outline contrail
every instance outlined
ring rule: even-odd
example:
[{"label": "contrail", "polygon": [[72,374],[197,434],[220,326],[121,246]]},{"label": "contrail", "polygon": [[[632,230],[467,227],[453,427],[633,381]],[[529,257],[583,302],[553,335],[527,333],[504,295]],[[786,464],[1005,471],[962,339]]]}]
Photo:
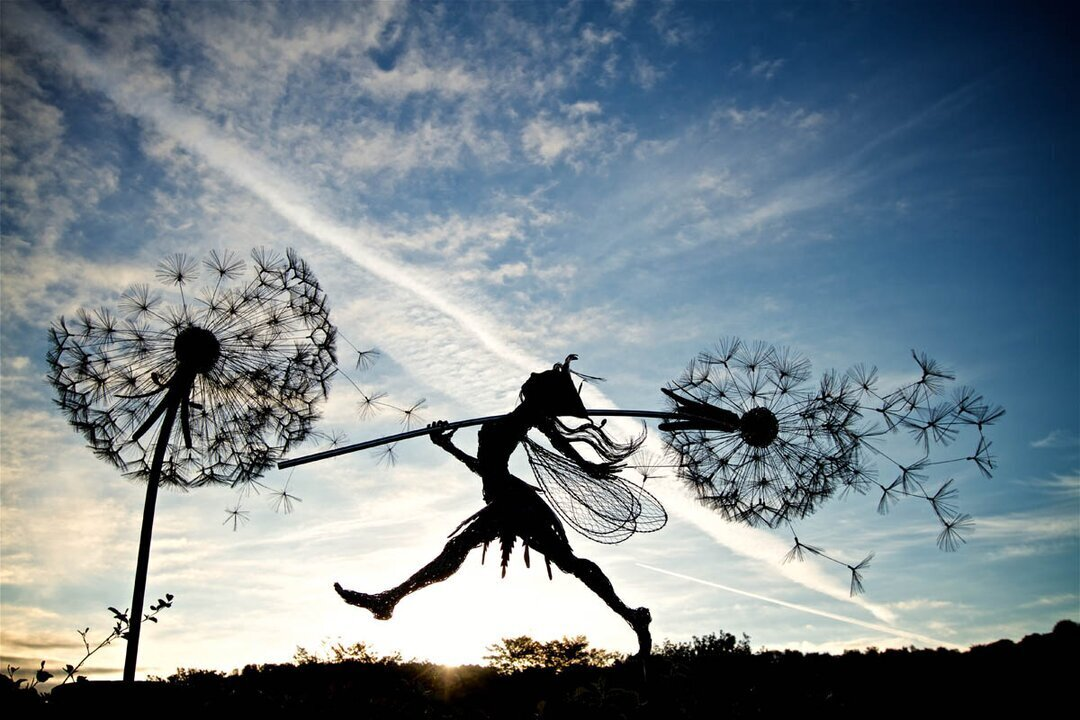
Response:
[{"label": "contrail", "polygon": [[769,597],[706,580],[636,562],[639,567],[663,574],[759,600],[802,612],[873,630],[912,639],[934,646],[955,649],[964,649],[962,646],[917,633],[881,624],[869,622],[838,614]]},{"label": "contrail", "polygon": [[263,201],[283,219],[315,239],[338,250],[359,266],[377,277],[405,290],[453,320],[495,355],[527,372],[538,365],[537,361],[507,344],[479,311],[447,297],[436,289],[437,283],[428,283],[418,278],[416,268],[406,266],[389,258],[364,237],[393,235],[375,228],[349,228],[321,215],[296,198],[305,198],[305,191],[282,179],[280,170],[226,137],[211,123],[194,114],[185,112],[163,93],[131,85],[129,68],[109,58],[99,59],[91,55],[81,42],[41,12],[14,3],[10,8],[14,26],[33,39],[38,49],[47,50],[62,60],[67,71],[106,95],[127,113],[151,123],[161,131],[201,157],[208,164]]}]

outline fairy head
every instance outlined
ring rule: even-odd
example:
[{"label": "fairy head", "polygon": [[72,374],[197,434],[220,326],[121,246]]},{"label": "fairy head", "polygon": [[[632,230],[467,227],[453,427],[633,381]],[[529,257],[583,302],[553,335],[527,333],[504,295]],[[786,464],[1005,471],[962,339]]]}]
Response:
[{"label": "fairy head", "polygon": [[520,398],[523,404],[528,403],[536,413],[547,417],[570,416],[588,419],[588,414],[575,386],[569,366],[571,361],[577,359],[576,355],[572,354],[567,356],[563,363],[556,363],[552,369],[539,373],[532,373],[521,389]]}]

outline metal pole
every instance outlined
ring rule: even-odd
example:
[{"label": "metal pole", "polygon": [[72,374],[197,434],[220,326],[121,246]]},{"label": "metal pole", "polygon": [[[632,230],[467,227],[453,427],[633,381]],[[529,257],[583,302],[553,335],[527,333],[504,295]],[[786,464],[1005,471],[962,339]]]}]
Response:
[{"label": "metal pole", "polygon": [[[430,434],[437,431],[445,431],[478,425],[505,417],[507,415],[494,415],[453,422],[435,427],[426,427],[372,440],[331,449],[279,462],[278,469],[285,469],[358,451]],[[671,420],[686,419],[688,414],[665,411],[599,409],[587,409],[589,416],[606,417],[629,417]]]},{"label": "metal pole", "polygon": [[144,601],[157,496],[164,458],[180,403],[180,396],[171,390],[163,402],[167,404],[165,414],[155,449],[148,481],[139,544],[135,582],[131,607],[128,618],[127,644],[123,680],[127,682],[134,682],[141,632]]}]

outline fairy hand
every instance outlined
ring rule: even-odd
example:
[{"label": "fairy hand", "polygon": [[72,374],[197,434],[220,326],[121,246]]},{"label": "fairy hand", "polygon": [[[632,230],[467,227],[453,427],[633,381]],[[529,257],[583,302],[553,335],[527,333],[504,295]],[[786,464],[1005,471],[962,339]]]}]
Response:
[{"label": "fairy hand", "polygon": [[456,429],[446,430],[445,428],[449,423],[443,420],[430,423],[427,427],[434,429],[430,434],[431,441],[439,447],[446,449],[452,445],[451,439]]}]

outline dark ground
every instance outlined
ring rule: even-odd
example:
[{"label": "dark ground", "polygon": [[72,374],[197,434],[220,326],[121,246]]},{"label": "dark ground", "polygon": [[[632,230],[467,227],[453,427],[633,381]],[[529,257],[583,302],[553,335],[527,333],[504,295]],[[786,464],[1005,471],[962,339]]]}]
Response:
[{"label": "dark ground", "polygon": [[968,716],[973,713],[1022,712],[1025,718],[1075,707],[1080,625],[1062,620],[1049,634],[1031,635],[1018,642],[1003,640],[963,652],[942,649],[851,652],[838,656],[767,651],[751,652],[748,643],[725,633],[660,647],[644,669],[637,662],[623,661],[610,666],[527,667],[519,671],[476,666],[451,667],[371,657],[317,663],[309,656],[298,664],[249,666],[234,675],[194,670],[181,671],[166,680],[128,685],[118,682],[86,682],[61,686],[49,697],[16,687],[6,678],[0,681],[0,705],[5,709],[69,713],[137,706],[153,711],[241,711],[245,714],[282,711],[347,712],[360,718],[656,718],[852,716],[886,711],[890,715],[912,713],[924,717]]}]

